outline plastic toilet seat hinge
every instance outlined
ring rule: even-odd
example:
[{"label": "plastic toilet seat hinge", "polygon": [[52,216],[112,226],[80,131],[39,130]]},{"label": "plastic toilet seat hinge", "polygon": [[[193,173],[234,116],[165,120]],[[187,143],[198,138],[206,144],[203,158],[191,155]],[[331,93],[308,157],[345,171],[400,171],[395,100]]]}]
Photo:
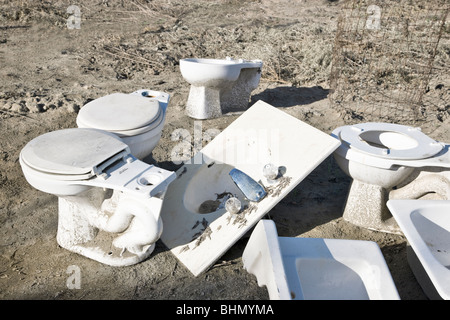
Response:
[{"label": "plastic toilet seat hinge", "polygon": [[[118,190],[143,198],[157,197],[165,192],[167,187],[175,178],[175,173],[146,163],[139,160],[133,156],[126,150],[124,150],[93,169],[94,177],[80,182],[82,184],[97,187]],[[144,175],[157,175],[159,179],[158,183],[150,184],[141,182]]]},{"label": "plastic toilet seat hinge", "polygon": [[128,147],[122,151],[111,157],[105,161],[94,167],[93,166],[92,172],[94,175],[100,178],[106,179],[110,176],[110,172],[111,172],[114,166],[114,164],[119,163],[123,161],[129,162],[129,163],[133,161],[133,157],[130,154],[129,148]]}]

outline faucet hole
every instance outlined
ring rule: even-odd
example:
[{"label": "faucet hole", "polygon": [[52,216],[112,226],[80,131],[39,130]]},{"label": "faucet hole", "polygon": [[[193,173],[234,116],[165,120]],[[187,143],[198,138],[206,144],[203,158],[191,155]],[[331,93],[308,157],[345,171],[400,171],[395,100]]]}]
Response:
[{"label": "faucet hole", "polygon": [[138,183],[144,186],[150,186],[158,184],[161,180],[161,177],[157,175],[153,174],[147,174],[139,178]]}]

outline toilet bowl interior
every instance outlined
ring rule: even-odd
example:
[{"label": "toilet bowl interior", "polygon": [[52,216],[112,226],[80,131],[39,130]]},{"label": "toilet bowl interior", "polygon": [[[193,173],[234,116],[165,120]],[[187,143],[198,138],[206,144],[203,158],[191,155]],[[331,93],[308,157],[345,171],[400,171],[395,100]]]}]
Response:
[{"label": "toilet bowl interior", "polygon": [[442,149],[443,145],[424,134],[419,129],[396,124],[382,123],[365,123],[357,125],[345,126],[336,132],[340,139],[350,148],[373,156],[390,159],[399,159],[408,160],[423,159],[431,157],[439,153]]}]

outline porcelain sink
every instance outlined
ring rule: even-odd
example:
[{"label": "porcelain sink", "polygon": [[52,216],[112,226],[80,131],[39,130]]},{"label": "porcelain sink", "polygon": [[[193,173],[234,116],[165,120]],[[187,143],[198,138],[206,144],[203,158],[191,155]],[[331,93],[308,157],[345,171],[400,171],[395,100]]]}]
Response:
[{"label": "porcelain sink", "polygon": [[[167,191],[161,212],[164,228],[161,240],[182,263],[196,276],[205,271],[284,197],[335,150],[340,144],[338,140],[270,105],[259,100],[211,141],[197,154],[177,171],[177,178],[170,185]],[[237,168],[266,189],[267,195],[258,202],[248,200],[231,177],[229,172]],[[268,164],[273,164],[278,168],[280,175],[274,180],[268,180],[263,174],[263,167]],[[230,198],[237,198],[241,204],[241,210],[237,213],[229,212],[225,206],[226,200]]]},{"label": "porcelain sink", "polygon": [[450,200],[388,200],[387,205],[407,239],[412,250],[408,251],[408,260],[413,271],[419,283],[422,287],[429,298],[446,300],[450,298]]},{"label": "porcelain sink", "polygon": [[259,286],[267,286],[270,299],[277,300],[399,300],[398,293],[380,249],[376,243],[371,241],[338,239],[278,237],[275,224],[272,220],[261,220],[255,228],[243,253],[244,268],[257,277]]}]

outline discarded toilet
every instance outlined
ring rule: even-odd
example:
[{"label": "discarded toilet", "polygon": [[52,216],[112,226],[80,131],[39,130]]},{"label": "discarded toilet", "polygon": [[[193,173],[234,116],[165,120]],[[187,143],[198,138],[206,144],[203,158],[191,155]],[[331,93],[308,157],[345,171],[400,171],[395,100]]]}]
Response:
[{"label": "discarded toilet", "polygon": [[330,155],[341,143],[329,135],[262,101],[258,101],[234,121],[181,167],[177,171],[177,179],[169,185],[161,212],[164,228],[161,240],[179,260],[186,267],[196,276],[205,271],[258,222],[268,212]]},{"label": "discarded toilet", "polygon": [[380,249],[376,243],[371,241],[338,239],[306,238],[282,237],[278,236],[275,224],[272,220],[261,220],[256,226],[252,233],[244,250],[242,258],[245,270],[256,276],[259,286],[266,286],[271,300],[399,300],[399,295]]},{"label": "discarded toilet", "polygon": [[450,262],[450,200],[389,200],[387,205],[400,227],[408,241],[407,252],[407,256],[408,262],[418,282],[429,299],[450,299],[450,272],[449,268]]},{"label": "discarded toilet", "polygon": [[111,133],[95,129],[72,128],[47,133],[37,137],[27,143],[20,153],[20,164],[26,179],[35,189],[58,196],[58,218],[57,241],[61,247],[108,265],[119,266],[131,265],[139,262],[150,256],[162,232],[162,221],[160,217],[160,211],[165,192],[169,184],[175,177],[175,173],[144,163],[133,156],[128,145]]},{"label": "discarded toilet", "polygon": [[254,60],[232,59],[228,57],[225,59],[209,59],[189,58],[180,60],[180,70],[183,77],[190,85],[190,90],[186,106],[187,115],[196,119],[206,119],[219,117],[226,112],[235,111],[240,111],[247,109],[251,93],[258,86],[261,76],[261,71],[263,63],[261,60]]},{"label": "discarded toilet", "polygon": [[[345,220],[359,226],[378,231],[402,234],[401,230],[386,207],[386,203],[389,199],[389,192],[401,183],[415,171],[428,170],[441,170],[446,171],[450,170],[450,145],[436,141],[421,132],[419,128],[389,123],[363,123],[339,127],[334,130],[331,135],[342,142],[339,148],[334,152],[334,156],[341,169],[353,179],[348,196],[343,215]],[[434,178],[440,179],[439,173]],[[432,184],[428,184],[431,192]]]},{"label": "discarded toilet", "polygon": [[101,97],[90,102],[83,106],[80,110],[77,117],[76,121],[78,128],[90,128],[103,130],[115,134],[130,147],[130,152],[136,157],[141,160],[150,154],[159,142],[165,122],[166,113],[170,97],[168,93],[142,89],[129,94],[121,93],[115,93]]}]

